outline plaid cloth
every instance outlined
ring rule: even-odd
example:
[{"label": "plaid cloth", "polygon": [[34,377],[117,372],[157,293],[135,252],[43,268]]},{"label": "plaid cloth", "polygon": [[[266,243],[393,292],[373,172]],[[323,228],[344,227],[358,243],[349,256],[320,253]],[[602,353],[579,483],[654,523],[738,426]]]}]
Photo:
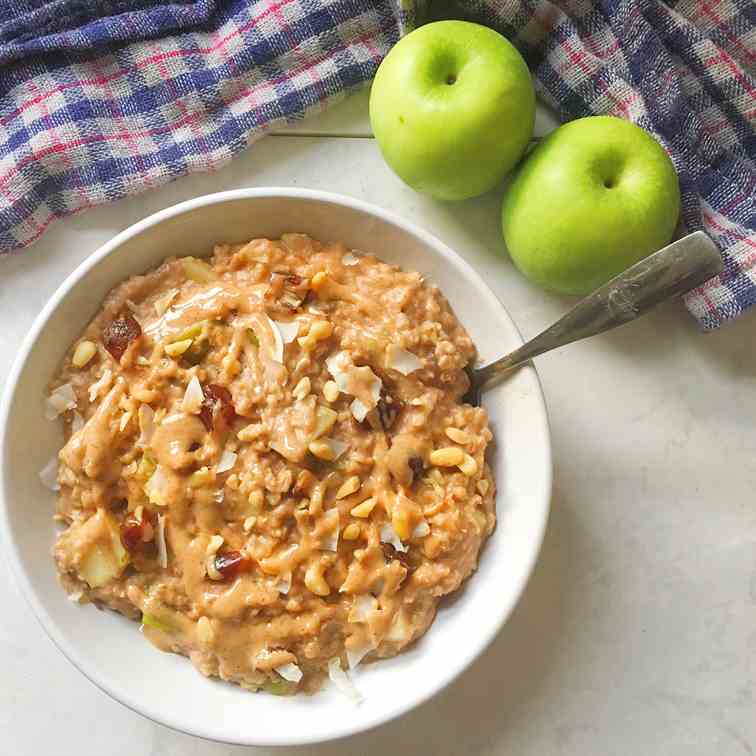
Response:
[{"label": "plaid cloth", "polygon": [[[419,0],[0,0],[0,250],[6,251],[32,243],[54,219],[164,183],[188,172],[216,169],[266,131],[317,110],[367,82],[391,45],[417,22]],[[722,248],[727,270],[687,297],[687,306],[705,328],[713,328],[756,303],[756,82],[753,75],[756,53],[756,5],[750,0],[599,0],[562,0],[476,0],[456,3],[459,14],[498,28],[520,48],[532,69],[539,93],[567,119],[595,113],[611,113],[633,120],[655,135],[670,153],[679,172],[683,194],[683,226],[707,231]]]},{"label": "plaid cloth", "polygon": [[6,251],[33,243],[55,219],[162,184],[188,173],[217,169],[271,128],[302,118],[367,83],[401,31],[415,23],[413,6],[402,9],[388,0],[9,0],[0,0],[0,250]]}]

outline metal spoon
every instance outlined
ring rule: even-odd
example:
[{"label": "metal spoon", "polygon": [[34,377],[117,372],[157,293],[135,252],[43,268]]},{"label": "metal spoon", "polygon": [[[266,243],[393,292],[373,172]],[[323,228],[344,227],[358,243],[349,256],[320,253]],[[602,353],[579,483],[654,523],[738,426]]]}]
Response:
[{"label": "metal spoon", "polygon": [[660,303],[689,291],[722,271],[723,263],[718,248],[704,232],[696,231],[650,255],[625,271],[586,297],[556,323],[514,351],[481,367],[466,366],[471,385],[464,400],[473,405],[479,405],[481,392],[495,380],[538,355],[565,345],[609,330],[638,318]]}]

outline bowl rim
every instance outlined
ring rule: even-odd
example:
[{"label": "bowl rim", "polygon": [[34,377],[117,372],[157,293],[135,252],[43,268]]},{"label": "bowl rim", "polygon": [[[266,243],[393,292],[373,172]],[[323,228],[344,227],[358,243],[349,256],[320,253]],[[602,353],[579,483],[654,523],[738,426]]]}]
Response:
[{"label": "bowl rim", "polygon": [[378,715],[372,722],[340,725],[325,739],[321,735],[242,738],[230,733],[222,738],[204,728],[201,723],[189,725],[176,717],[165,717],[112,685],[107,677],[89,664],[58,630],[55,620],[48,612],[23,568],[23,561],[12,536],[9,507],[6,496],[5,462],[8,444],[7,431],[12,402],[22,370],[35,343],[58,306],[87,273],[126,242],[146,230],[167,220],[206,206],[232,201],[260,198],[302,199],[344,206],[379,219],[418,239],[440,256],[446,265],[456,267],[479,293],[490,300],[504,320],[508,321],[519,342],[523,341],[519,329],[503,304],[470,263],[434,235],[392,212],[368,202],[336,193],[311,189],[274,186],[236,189],[202,195],[170,206],[154,213],[124,229],[89,255],[67,276],[35,318],[17,353],[5,384],[0,402],[0,536],[12,572],[24,598],[44,632],[74,667],[104,693],[133,711],[158,724],[211,741],[243,745],[270,746],[303,745],[328,742],[371,730],[406,714],[438,694],[455,680],[491,643],[508,619],[526,587],[539,556],[549,518],[553,481],[553,463],[548,413],[540,379],[532,363],[524,367],[535,381],[534,401],[542,428],[545,463],[543,473],[544,501],[537,502],[540,518],[531,553],[510,600],[500,607],[492,622],[476,638],[443,672],[403,706]]}]

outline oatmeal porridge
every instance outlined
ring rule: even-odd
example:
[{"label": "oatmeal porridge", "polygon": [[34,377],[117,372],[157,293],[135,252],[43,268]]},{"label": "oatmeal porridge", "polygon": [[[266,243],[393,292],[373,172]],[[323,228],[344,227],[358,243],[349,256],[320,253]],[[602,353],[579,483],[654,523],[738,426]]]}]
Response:
[{"label": "oatmeal porridge", "polygon": [[315,690],[327,675],[348,691],[348,671],[361,663],[395,655],[429,629],[441,597],[456,590],[475,568],[481,546],[494,527],[494,483],[484,455],[491,438],[485,410],[461,402],[468,385],[464,368],[474,355],[473,344],[440,292],[417,274],[300,234],[286,234],[279,240],[257,239],[243,245],[217,245],[209,259],[176,258],[115,288],[66,358],[47,401],[48,417],[64,419],[66,443],[44,477],[59,492],[56,519],[64,525],[53,551],[63,587],[74,600],[112,609],[142,623],[144,635],[160,649],[186,655],[203,674],[280,694]]}]

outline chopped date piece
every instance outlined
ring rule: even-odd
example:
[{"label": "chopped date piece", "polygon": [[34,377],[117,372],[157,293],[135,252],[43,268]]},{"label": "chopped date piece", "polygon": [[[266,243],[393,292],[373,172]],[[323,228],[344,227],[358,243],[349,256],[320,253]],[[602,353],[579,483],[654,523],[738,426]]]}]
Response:
[{"label": "chopped date piece", "polygon": [[119,361],[131,343],[141,336],[142,332],[141,326],[135,318],[130,314],[125,314],[124,316],[113,321],[105,330],[103,338],[104,346],[117,362]]},{"label": "chopped date piece", "polygon": [[279,303],[289,309],[294,310],[301,305],[308,293],[309,279],[306,279],[296,274],[277,271],[271,273],[269,281],[270,285],[266,297]]},{"label": "chopped date piece", "polygon": [[204,397],[199,414],[200,419],[203,423],[207,431],[212,431],[215,425],[216,419],[220,416],[229,427],[232,424],[236,416],[236,414],[231,395],[227,388],[216,384],[208,384],[202,388]]},{"label": "chopped date piece", "polygon": [[251,560],[240,552],[235,550],[233,551],[227,551],[221,554],[216,555],[214,563],[215,569],[220,573],[224,580],[232,579],[238,576],[242,572],[249,570],[251,566]]},{"label": "chopped date piece", "polygon": [[409,457],[408,464],[413,474],[413,480],[415,480],[421,476],[424,470],[424,463],[422,458],[418,456]]},{"label": "chopped date piece", "polygon": [[377,412],[381,425],[384,430],[390,429],[396,420],[402,407],[401,402],[393,399],[390,395],[385,394],[380,397],[376,406]]},{"label": "chopped date piece", "polygon": [[145,543],[149,542],[154,536],[154,529],[149,515],[146,511],[140,521],[136,517],[130,516],[125,519],[121,526],[121,540],[124,546],[129,552],[133,553],[142,549]]},{"label": "chopped date piece", "polygon": [[384,557],[387,562],[390,562],[394,560],[398,560],[403,565],[407,571],[407,577],[414,571],[414,568],[409,560],[407,553],[397,551],[391,543],[383,543],[381,544]]},{"label": "chopped date piece", "polygon": [[138,550],[142,543],[142,524],[133,520],[126,520],[121,527],[121,539],[125,548],[130,552]]},{"label": "chopped date piece", "polygon": [[275,272],[271,274],[271,278],[276,277],[274,278],[280,279],[282,276],[283,278],[285,286],[287,284],[293,288],[300,286],[303,282],[302,277],[297,274],[292,273],[280,272]]}]

